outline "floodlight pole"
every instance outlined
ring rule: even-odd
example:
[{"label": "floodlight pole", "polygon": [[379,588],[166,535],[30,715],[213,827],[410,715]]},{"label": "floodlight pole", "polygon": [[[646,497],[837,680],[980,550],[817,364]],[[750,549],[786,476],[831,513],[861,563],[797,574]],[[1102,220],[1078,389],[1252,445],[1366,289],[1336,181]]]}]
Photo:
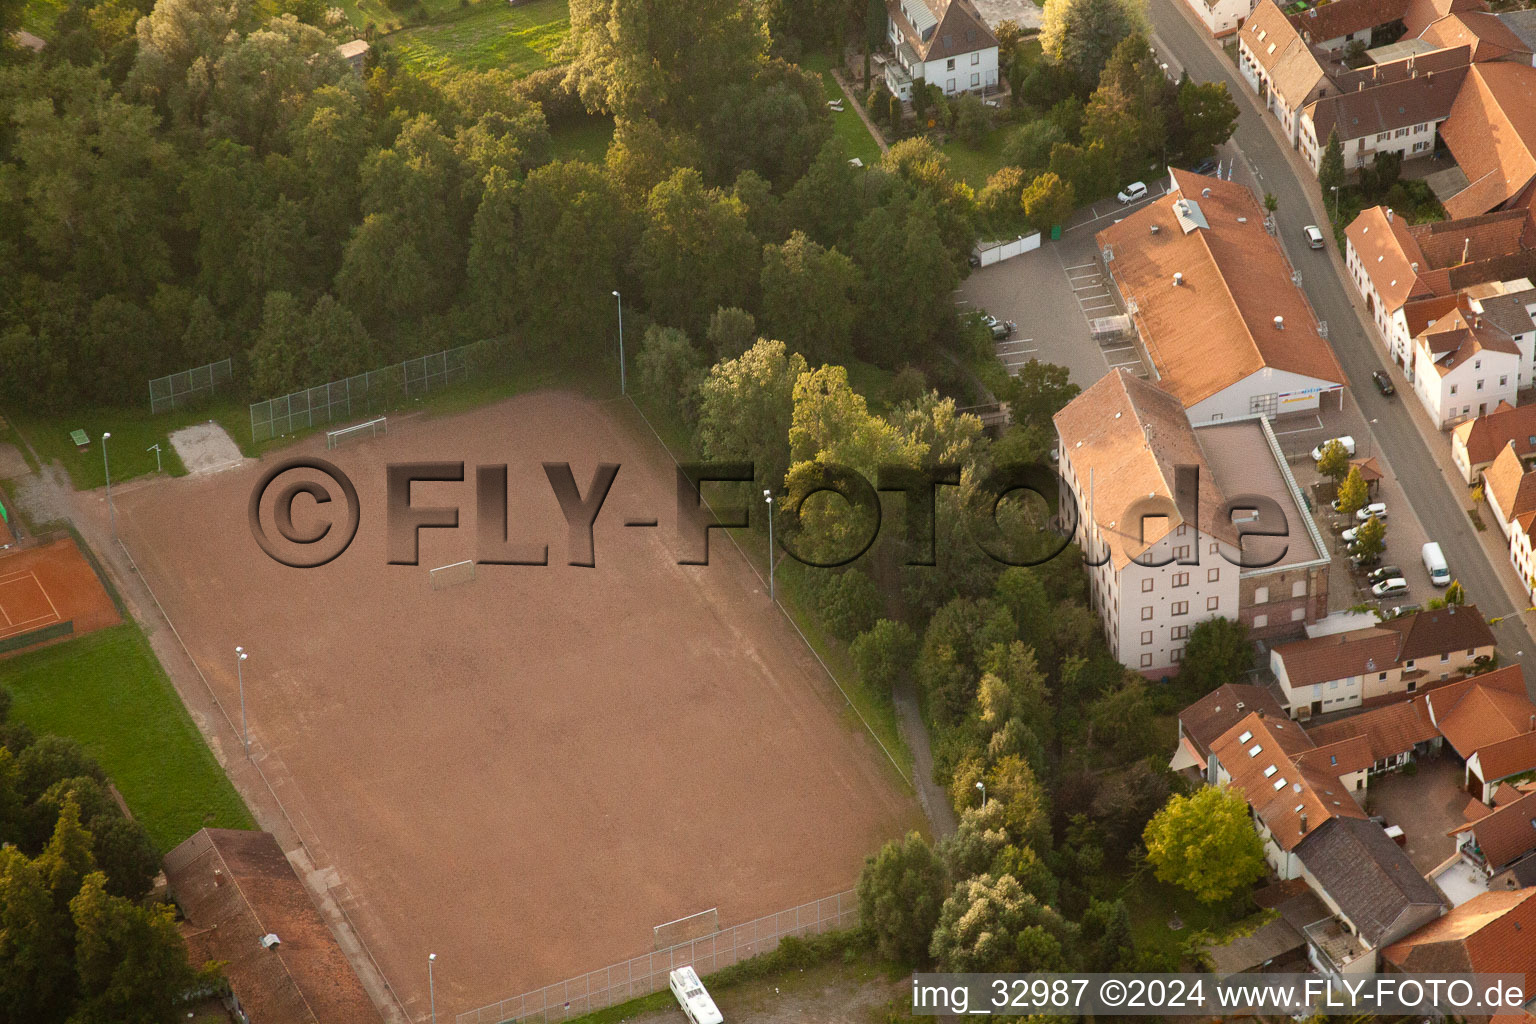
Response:
[{"label": "floodlight pole", "polygon": [[242,741],[245,754],[249,758],[249,747],[245,701],[243,687],[243,664],[249,656],[242,647],[237,646],[236,650],[237,658],[237,671],[239,682],[239,695],[241,712]]},{"label": "floodlight pole", "polygon": [[981,809],[984,810],[986,805],[986,794],[984,782],[980,781],[976,781],[975,788],[981,792]]},{"label": "floodlight pole", "polygon": [[621,389],[621,395],[626,393],[626,373],[623,340],[622,297],[619,291],[613,290],[611,294],[618,300],[619,359],[620,363]]},{"label": "floodlight pole", "polygon": [[109,510],[109,520],[113,537],[117,539],[115,524],[115,510],[112,503],[109,459],[107,443],[111,436],[111,432],[103,432],[102,437],[102,445],[104,469],[106,480],[106,499]]},{"label": "floodlight pole", "polygon": [[774,575],[775,565],[773,533],[773,499],[771,490],[764,489],[763,494],[768,507],[769,545],[768,555],[770,575],[770,601],[775,600],[775,579]]},{"label": "floodlight pole", "polygon": [[432,1024],[436,1024],[435,1007],[435,986],[433,974],[433,967],[436,957],[436,953],[429,953],[428,959],[429,981],[429,996]]}]

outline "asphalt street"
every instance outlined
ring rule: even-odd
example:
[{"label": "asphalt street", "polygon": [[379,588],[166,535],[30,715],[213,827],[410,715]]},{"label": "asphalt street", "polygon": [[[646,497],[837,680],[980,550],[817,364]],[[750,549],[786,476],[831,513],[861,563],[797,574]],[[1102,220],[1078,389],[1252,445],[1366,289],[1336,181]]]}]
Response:
[{"label": "asphalt street", "polygon": [[[1487,619],[1509,616],[1493,627],[1505,663],[1536,653],[1531,634],[1479,543],[1460,496],[1450,488],[1405,403],[1417,401],[1400,382],[1398,397],[1384,400],[1371,385],[1371,371],[1389,369],[1378,344],[1366,335],[1344,283],[1330,261],[1326,269],[1318,262],[1314,271],[1303,273],[1303,288],[1320,318],[1328,324],[1333,347],[1352,385],[1347,403],[1359,403],[1363,418],[1375,422],[1375,439],[1429,533],[1440,542],[1453,572]],[[1150,0],[1149,11],[1156,40],[1197,80],[1226,81],[1241,110],[1234,140],[1262,187],[1277,198],[1278,234],[1296,266],[1308,267],[1301,257],[1301,228],[1318,221],[1292,163],[1264,121],[1252,92],[1179,6],[1183,0]],[[1315,192],[1315,181],[1306,183]]]}]

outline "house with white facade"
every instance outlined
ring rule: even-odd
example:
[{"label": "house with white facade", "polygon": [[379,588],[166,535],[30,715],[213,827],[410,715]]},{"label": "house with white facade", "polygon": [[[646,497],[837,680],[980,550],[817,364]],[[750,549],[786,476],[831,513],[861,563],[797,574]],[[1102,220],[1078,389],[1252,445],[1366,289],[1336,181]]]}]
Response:
[{"label": "house with white facade", "polygon": [[1526,465],[1536,458],[1536,404],[1516,407],[1504,402],[1487,415],[1463,422],[1452,431],[1452,459],[1467,485],[1476,484],[1506,446],[1513,445],[1519,460]]},{"label": "house with white facade", "polygon": [[[1063,522],[1072,523],[1088,564],[1092,607],[1100,618],[1110,650],[1124,665],[1154,677],[1176,672],[1193,626],[1219,616],[1244,622],[1258,639],[1300,635],[1307,624],[1326,614],[1328,556],[1273,433],[1262,416],[1192,426],[1176,397],[1121,367],[1079,395],[1054,417],[1059,439]],[[1272,499],[1285,518],[1286,537],[1240,537],[1239,524],[1222,514],[1227,494],[1262,494]],[[1238,522],[1252,521],[1250,512],[1237,511]]]},{"label": "house with white facade", "polygon": [[1255,0],[1186,0],[1191,11],[1213,37],[1222,38],[1237,32],[1252,13],[1255,5]]},{"label": "house with white facade", "polygon": [[1520,350],[1510,335],[1480,315],[1465,313],[1458,308],[1426,326],[1414,339],[1413,389],[1440,428],[1445,430],[1468,418],[1485,415],[1501,403],[1514,404],[1520,371]]},{"label": "house with white facade", "polygon": [[1270,665],[1290,717],[1303,719],[1376,704],[1460,678],[1492,661],[1495,637],[1474,606],[1453,606],[1396,617],[1364,628],[1277,644],[1270,649]]},{"label": "house with white facade", "polygon": [[1372,66],[1370,75],[1339,76],[1342,91],[1307,104],[1300,113],[1297,147],[1315,175],[1330,136],[1338,132],[1347,171],[1372,164],[1378,154],[1394,153],[1406,161],[1433,155],[1439,126],[1447,119],[1467,73],[1468,48],[1462,47],[1405,59],[1406,77],[1394,77],[1390,66]]},{"label": "house with white facade", "polygon": [[1258,415],[1270,417],[1319,409],[1321,401],[1341,403],[1346,377],[1277,240],[1265,228],[1265,212],[1252,192],[1242,185],[1174,169],[1168,193],[1098,233],[1097,242],[1107,276],[1135,321],[1140,341],[1158,384],[1182,401],[1192,422],[1201,423]]},{"label": "house with white facade", "polygon": [[1294,147],[1297,142],[1299,112],[1308,104],[1340,91],[1328,75],[1322,62],[1274,0],[1259,0],[1238,34],[1238,70],[1247,84],[1279,122],[1286,136]]},{"label": "house with white facade", "polygon": [[887,38],[896,59],[885,63],[886,84],[890,91],[904,101],[910,100],[914,81],[936,84],[946,95],[994,90],[999,86],[998,41],[971,0],[887,0]]},{"label": "house with white facade", "polygon": [[1532,472],[1513,441],[1509,441],[1483,474],[1484,496],[1495,523],[1509,544],[1510,560],[1529,595],[1536,595],[1536,560],[1533,556],[1532,530],[1536,527],[1536,472]]}]

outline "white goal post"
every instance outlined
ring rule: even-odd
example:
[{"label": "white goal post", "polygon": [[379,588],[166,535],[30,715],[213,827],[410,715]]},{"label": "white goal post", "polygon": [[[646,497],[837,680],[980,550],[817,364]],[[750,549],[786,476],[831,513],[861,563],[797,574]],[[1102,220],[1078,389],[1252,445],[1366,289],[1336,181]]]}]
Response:
[{"label": "white goal post", "polygon": [[364,437],[372,437],[387,433],[387,417],[379,417],[372,420],[327,432],[327,449],[333,449],[348,441]]},{"label": "white goal post", "polygon": [[718,907],[685,916],[653,927],[653,949],[660,950],[716,933],[720,930]]},{"label": "white goal post", "polygon": [[475,563],[472,559],[462,561],[431,569],[429,575],[433,590],[441,590],[450,586],[474,581],[475,575]]}]

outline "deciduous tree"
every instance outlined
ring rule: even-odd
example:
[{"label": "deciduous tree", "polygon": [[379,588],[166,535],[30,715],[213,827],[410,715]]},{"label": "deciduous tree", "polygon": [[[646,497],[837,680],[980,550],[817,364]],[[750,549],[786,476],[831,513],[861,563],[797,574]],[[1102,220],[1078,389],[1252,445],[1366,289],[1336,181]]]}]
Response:
[{"label": "deciduous tree", "polygon": [[867,859],[857,886],[861,923],[872,932],[881,956],[909,966],[926,962],[935,927],[950,889],[948,872],[938,855],[918,833],[912,832],[902,841],[889,841],[876,856]]},{"label": "deciduous tree", "polygon": [[1226,898],[1263,876],[1266,870],[1262,843],[1255,831],[1246,803],[1239,793],[1224,787],[1206,786],[1191,796],[1174,795],[1148,824],[1143,835],[1149,862],[1153,865],[1158,879],[1182,887],[1204,902],[1216,902]]}]

